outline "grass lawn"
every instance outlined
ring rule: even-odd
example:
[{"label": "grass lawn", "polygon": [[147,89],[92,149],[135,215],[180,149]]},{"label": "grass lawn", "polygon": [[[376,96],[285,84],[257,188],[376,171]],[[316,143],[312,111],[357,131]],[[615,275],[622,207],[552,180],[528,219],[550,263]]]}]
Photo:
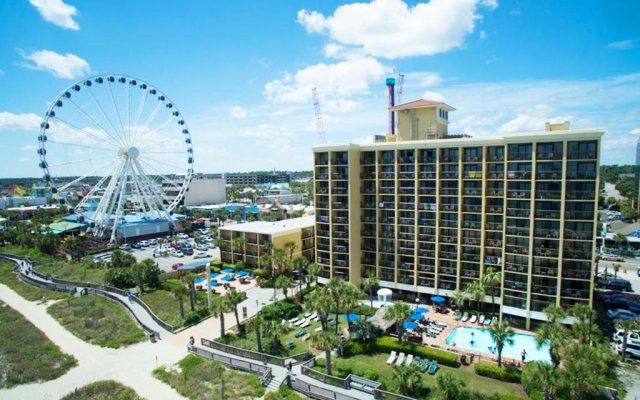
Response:
[{"label": "grass lawn", "polygon": [[99,381],[84,386],[64,396],[61,400],[144,400],[142,397],[138,396],[134,390],[118,382],[111,380],[106,381]]},{"label": "grass lawn", "polygon": [[[507,394],[515,396],[520,396],[524,399],[528,398],[522,389],[521,385],[505,382],[477,375],[472,366],[462,366],[458,369],[440,365],[435,375],[430,375],[426,372],[422,374],[423,383],[427,387],[431,388],[435,387],[435,378],[442,373],[450,373],[459,378],[466,383],[466,389],[479,392],[487,395],[502,394]],[[336,368],[336,364],[341,362],[337,360],[349,360],[353,368],[356,372],[365,371],[370,371],[378,375],[376,380],[382,383],[386,390],[394,391],[398,390],[397,385],[393,378],[392,368],[385,363],[389,354],[376,354],[366,355],[362,354],[345,359],[332,359],[334,367],[334,374],[337,374]],[[321,372],[326,373],[325,369],[321,367],[315,367]]]},{"label": "grass lawn", "polygon": [[48,313],[54,317],[58,322],[75,335],[84,341],[104,347],[117,348],[142,341],[146,338],[145,334],[135,323],[130,315],[118,305],[107,300],[93,296],[85,296],[81,297],[70,297],[65,300],[59,301],[47,308]]},{"label": "grass lawn", "polygon": [[[184,321],[180,314],[179,307],[179,302],[172,293],[166,290],[158,289],[158,290],[148,291],[139,295],[140,299],[148,305],[153,312],[155,314],[161,319],[174,327],[179,327],[183,325]],[[183,299],[185,316],[190,312],[188,295]]]},{"label": "grass lawn", "polygon": [[40,264],[39,264],[34,267],[36,271],[44,275],[55,275],[61,279],[80,282],[87,282],[97,284],[104,284],[104,279],[105,269],[100,267],[96,268],[92,268],[94,263],[88,262],[66,261],[52,261]]},{"label": "grass lawn", "polygon": [[73,356],[63,353],[60,348],[48,339],[43,332],[36,327],[19,313],[0,301],[0,352],[0,389],[26,383],[45,381],[55,379],[62,375],[77,364],[77,360]]},{"label": "grass lawn", "polygon": [[39,288],[24,282],[19,279],[12,269],[13,265],[4,261],[0,261],[0,283],[9,287],[25,299],[31,301],[41,300],[43,297],[49,300],[58,299],[69,297],[69,295],[65,293]]},{"label": "grass lawn", "polygon": [[[197,356],[189,355],[172,367],[161,367],[154,370],[154,376],[163,382],[168,384],[183,396],[193,400],[220,400],[225,399],[248,400],[262,397],[266,391],[261,384],[257,375],[250,374],[227,369],[217,362],[206,360]],[[221,381],[224,385],[224,397],[221,397]]]},{"label": "grass lawn", "polygon": [[9,254],[17,256],[29,256],[32,262],[42,262],[52,260],[54,259],[54,257],[43,253],[36,247],[23,247],[16,245],[7,245],[5,246],[0,246],[0,253]]}]

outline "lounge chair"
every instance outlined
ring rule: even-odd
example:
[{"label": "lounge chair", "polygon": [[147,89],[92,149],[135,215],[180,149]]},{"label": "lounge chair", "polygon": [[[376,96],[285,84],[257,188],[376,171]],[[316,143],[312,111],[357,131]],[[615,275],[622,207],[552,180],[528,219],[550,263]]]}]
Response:
[{"label": "lounge chair", "polygon": [[483,315],[481,315],[478,320],[478,324],[482,325],[483,324],[485,320],[485,316]]},{"label": "lounge chair", "polygon": [[299,321],[299,317],[296,317],[292,318],[288,320],[290,323],[294,323],[298,321]]},{"label": "lounge chair", "polygon": [[400,366],[402,365],[405,359],[405,353],[401,352],[398,357],[396,361],[395,365]]},{"label": "lounge chair", "polygon": [[495,323],[497,320],[498,319],[494,316],[491,320],[489,324],[489,325]]},{"label": "lounge chair", "polygon": [[287,345],[289,349],[293,349],[295,347],[295,343],[292,340],[288,339],[287,341]]},{"label": "lounge chair", "polygon": [[492,320],[492,318],[488,317],[486,317],[484,322],[483,325],[487,326],[491,324]]},{"label": "lounge chair", "polygon": [[425,358],[424,360],[423,358],[422,365],[420,366],[420,370],[423,374],[426,371],[429,366],[429,360]]},{"label": "lounge chair", "polygon": [[412,364],[417,367],[419,368],[421,361],[420,357],[418,356],[417,355],[414,359]]},{"label": "lounge chair", "polygon": [[305,329],[301,329],[301,330],[297,332],[294,336],[297,338],[299,338],[307,333]]},{"label": "lounge chair", "polygon": [[396,351],[391,351],[389,356],[387,360],[387,363],[388,365],[391,364],[395,361],[397,355]]},{"label": "lounge chair", "polygon": [[431,363],[429,368],[428,373],[432,375],[435,374],[438,368],[438,365],[437,360],[434,359]]},{"label": "lounge chair", "polygon": [[301,319],[295,323],[293,324],[297,326],[302,326],[307,320],[303,318],[304,319]]},{"label": "lounge chair", "polygon": [[469,317],[468,312],[464,312],[464,313],[461,319],[461,322],[465,322],[468,321]]},{"label": "lounge chair", "polygon": [[314,319],[318,316],[317,312],[315,312],[309,316],[308,319]]},{"label": "lounge chair", "polygon": [[309,320],[307,320],[299,327],[304,328],[305,328],[309,326],[310,324]]},{"label": "lounge chair", "polygon": [[412,355],[414,354],[409,354],[407,357],[405,362],[404,365],[407,366],[411,365],[413,361],[414,356]]},{"label": "lounge chair", "polygon": [[475,323],[477,321],[477,317],[478,316],[474,315],[470,318],[469,322],[471,323]]},{"label": "lounge chair", "polygon": [[320,326],[316,328],[315,331],[318,332],[322,331],[323,330],[322,326]]},{"label": "lounge chair", "polygon": [[463,354],[462,356],[461,354],[460,361],[462,365],[466,365],[466,359],[467,359],[466,355]]},{"label": "lounge chair", "polygon": [[303,341],[306,341],[310,339],[310,334],[306,333],[308,334],[305,334],[302,338]]},{"label": "lounge chair", "polygon": [[461,319],[463,314],[461,312],[457,312],[455,315],[455,320],[458,321]]},{"label": "lounge chair", "polygon": [[311,315],[312,314],[308,312],[304,314],[304,316],[305,318],[309,318]]}]

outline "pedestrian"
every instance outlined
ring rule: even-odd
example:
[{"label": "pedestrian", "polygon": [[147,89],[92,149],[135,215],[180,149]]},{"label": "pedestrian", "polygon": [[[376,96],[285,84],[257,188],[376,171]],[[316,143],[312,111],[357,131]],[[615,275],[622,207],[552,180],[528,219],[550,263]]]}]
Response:
[{"label": "pedestrian", "polygon": [[290,373],[292,370],[292,363],[290,360],[287,367],[289,371]]},{"label": "pedestrian", "polygon": [[524,364],[527,354],[526,349],[523,349],[522,353],[521,354],[521,359]]},{"label": "pedestrian", "polygon": [[188,344],[188,351],[192,352],[195,342],[195,340],[193,336],[192,335],[189,339]]}]

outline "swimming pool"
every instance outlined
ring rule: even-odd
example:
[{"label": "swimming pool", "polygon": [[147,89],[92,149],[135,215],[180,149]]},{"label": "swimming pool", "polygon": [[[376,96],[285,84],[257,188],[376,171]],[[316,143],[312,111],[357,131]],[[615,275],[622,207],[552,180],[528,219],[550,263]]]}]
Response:
[{"label": "swimming pool", "polygon": [[[490,351],[490,347],[494,347],[495,343],[487,330],[473,327],[456,327],[446,339],[447,346],[455,343],[455,347],[497,356],[497,353]],[[550,362],[549,351],[549,347],[547,343],[538,349],[534,336],[516,333],[512,338],[514,342],[513,345],[505,345],[501,356],[505,357],[520,360],[522,351],[526,349],[526,361],[543,361]]]}]

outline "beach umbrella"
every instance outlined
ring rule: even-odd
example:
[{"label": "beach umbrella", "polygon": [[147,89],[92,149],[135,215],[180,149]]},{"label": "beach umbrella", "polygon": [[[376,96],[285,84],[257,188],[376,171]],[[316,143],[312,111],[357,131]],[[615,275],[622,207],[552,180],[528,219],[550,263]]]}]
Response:
[{"label": "beach umbrella", "polygon": [[346,314],[342,317],[347,321],[355,321],[359,319],[360,318],[359,315],[355,314]]},{"label": "beach umbrella", "polygon": [[249,273],[245,271],[241,271],[236,274],[237,277],[241,277],[248,276],[249,274]]},{"label": "beach umbrella", "polygon": [[430,311],[426,308],[422,307],[416,307],[413,311],[416,313],[426,313]]},{"label": "beach umbrella", "polygon": [[227,273],[232,273],[234,272],[233,269],[229,268],[226,268],[221,271],[221,272],[225,273],[229,274]]},{"label": "beach umbrella", "polygon": [[408,321],[406,321],[403,323],[404,329],[411,330],[415,329],[419,326],[414,322]]},{"label": "beach umbrella", "polygon": [[445,302],[445,298],[444,298],[440,296],[432,296],[431,299],[432,302],[437,303],[441,303]]},{"label": "beach umbrella", "polygon": [[421,313],[414,313],[410,315],[410,319],[415,321],[416,320],[423,320],[424,317],[423,316]]},{"label": "beach umbrella", "polygon": [[225,281],[226,282],[231,281],[234,279],[229,275],[225,275],[221,278],[220,279],[221,281]]}]

